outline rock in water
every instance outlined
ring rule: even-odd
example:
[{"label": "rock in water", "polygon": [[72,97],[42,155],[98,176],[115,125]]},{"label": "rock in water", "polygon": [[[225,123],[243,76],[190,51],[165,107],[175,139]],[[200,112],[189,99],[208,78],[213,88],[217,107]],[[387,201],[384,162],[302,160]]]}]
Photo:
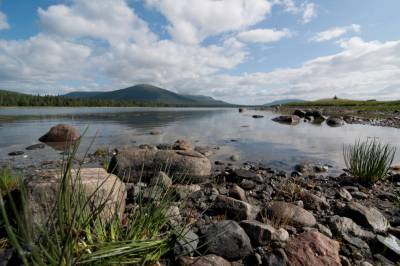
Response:
[{"label": "rock in water", "polygon": [[26,150],[31,150],[44,149],[45,147],[45,145],[40,143],[38,144],[36,144],[26,147]]},{"label": "rock in water", "polygon": [[16,151],[8,153],[9,156],[17,156],[25,154],[24,153],[24,151]]},{"label": "rock in water", "polygon": [[271,119],[274,121],[279,123],[288,124],[294,125],[299,123],[300,121],[300,117],[295,115],[290,115],[292,116],[281,116]]},{"label": "rock in water", "polygon": [[332,127],[339,127],[344,125],[345,124],[344,120],[340,119],[341,118],[330,117],[326,120],[326,124]]},{"label": "rock in water", "polygon": [[169,176],[176,182],[181,182],[185,183],[189,182],[194,183],[203,181],[211,175],[211,163],[209,159],[198,152],[192,151],[162,150],[149,150],[134,148],[128,148],[130,149],[121,150],[111,160],[108,171],[114,173],[119,176],[123,181],[136,182],[141,179],[145,181],[150,179],[156,175],[160,169],[169,169]]},{"label": "rock in water", "polygon": [[267,217],[273,219],[277,221],[286,222],[292,225],[312,227],[316,224],[316,219],[312,213],[300,207],[290,203],[282,202],[273,202],[266,210]]},{"label": "rock in water", "polygon": [[285,249],[288,260],[288,265],[293,266],[341,266],[341,262],[339,254],[340,247],[339,242],[333,240],[322,234],[315,231],[310,231],[302,234],[290,240],[287,244]]},{"label": "rock in water", "polygon": [[350,218],[359,225],[372,229],[376,232],[380,232],[382,233],[386,232],[389,227],[389,223],[386,218],[382,215],[380,211],[374,207],[367,207],[360,204],[356,202],[350,202],[342,211],[343,216]]},{"label": "rock in water", "polygon": [[237,260],[243,258],[252,253],[252,248],[250,240],[244,229],[239,226],[235,221],[225,220],[211,225],[207,228],[203,239],[204,249],[207,253],[211,254],[215,254],[224,258],[230,261]]},{"label": "rock in water", "polygon": [[[125,203],[127,195],[125,185],[117,176],[108,174],[103,168],[83,168],[79,170],[79,179],[77,179],[77,170],[71,170],[71,176],[72,182],[80,179],[82,195],[86,197],[93,195],[90,199],[91,201],[90,208],[95,209],[105,203],[104,209],[101,211],[100,216],[104,221],[108,221],[117,214],[121,217],[125,208]],[[26,180],[29,207],[32,212],[32,221],[37,224],[44,225],[48,219],[56,201],[58,192],[62,178],[58,170],[46,170],[48,171],[39,173],[31,177]]]},{"label": "rock in water", "polygon": [[79,140],[80,136],[80,134],[78,130],[74,127],[70,125],[64,124],[58,124],[50,129],[48,133],[39,138],[39,141],[44,142],[70,142]]},{"label": "rock in water", "polygon": [[293,115],[297,116],[301,118],[304,118],[306,116],[306,112],[305,112],[301,110],[298,109],[294,111],[293,114]]}]

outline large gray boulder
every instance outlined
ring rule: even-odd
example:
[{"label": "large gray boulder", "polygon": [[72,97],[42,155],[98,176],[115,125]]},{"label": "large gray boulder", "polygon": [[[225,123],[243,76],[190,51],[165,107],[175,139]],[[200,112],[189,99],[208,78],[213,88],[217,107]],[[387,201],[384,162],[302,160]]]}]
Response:
[{"label": "large gray boulder", "polygon": [[208,227],[203,237],[203,241],[204,249],[208,254],[214,254],[222,257],[230,261],[238,260],[247,256],[252,253],[252,248],[250,240],[243,228],[238,225],[235,221],[225,220],[224,221],[218,222],[209,226]]},{"label": "large gray boulder", "polygon": [[120,150],[112,159],[108,171],[117,175],[125,182],[136,182],[140,180],[145,181],[150,179],[161,170],[167,169],[169,175],[175,182],[192,183],[201,182],[211,175],[211,164],[209,159],[203,155],[195,151],[173,150],[152,150],[136,148],[129,148],[124,150]]},{"label": "large gray boulder", "polygon": [[[104,208],[99,215],[104,222],[110,221],[117,214],[121,219],[125,208],[125,204],[127,195],[125,185],[117,176],[108,173],[102,168],[85,168],[78,170],[71,170],[71,183],[76,185],[72,192],[86,199],[90,199],[89,205],[92,210],[96,210],[104,204]],[[44,172],[37,173],[25,180],[27,191],[28,204],[32,214],[32,222],[38,225],[44,225],[50,217],[56,202],[62,178],[60,171],[52,170],[48,170]]]}]

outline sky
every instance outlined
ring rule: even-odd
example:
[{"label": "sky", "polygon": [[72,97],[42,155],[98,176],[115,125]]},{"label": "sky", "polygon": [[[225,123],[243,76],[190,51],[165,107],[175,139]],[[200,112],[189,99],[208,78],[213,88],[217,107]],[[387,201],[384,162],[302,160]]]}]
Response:
[{"label": "sky", "polygon": [[142,83],[152,84],[179,93],[205,95],[237,104],[261,104],[280,99],[295,98],[310,100],[337,96],[341,98],[391,100],[400,98],[400,0],[394,0],[163,0],[0,0],[0,88],[27,93],[56,95],[74,91],[107,91],[119,89]]}]

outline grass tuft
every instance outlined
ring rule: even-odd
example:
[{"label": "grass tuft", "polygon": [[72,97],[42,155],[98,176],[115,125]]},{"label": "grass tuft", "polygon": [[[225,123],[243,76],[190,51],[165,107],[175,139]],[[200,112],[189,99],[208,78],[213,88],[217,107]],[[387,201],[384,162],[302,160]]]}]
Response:
[{"label": "grass tuft", "polygon": [[388,144],[382,144],[376,139],[368,139],[364,141],[357,141],[354,145],[344,146],[343,150],[344,160],[347,168],[352,175],[357,178],[360,183],[367,184],[372,184],[384,178],[387,174],[394,159],[396,149]]}]

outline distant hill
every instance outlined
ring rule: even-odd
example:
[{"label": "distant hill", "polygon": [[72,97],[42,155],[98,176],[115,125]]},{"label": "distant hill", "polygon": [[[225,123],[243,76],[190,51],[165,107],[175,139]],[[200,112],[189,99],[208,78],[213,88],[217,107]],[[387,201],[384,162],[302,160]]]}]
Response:
[{"label": "distant hill", "polygon": [[306,101],[299,99],[284,99],[280,100],[277,100],[263,105],[266,106],[282,105],[286,104],[291,103],[301,103]]},{"label": "distant hill", "polygon": [[154,86],[145,84],[141,84],[123,89],[113,91],[105,92],[72,92],[65,95],[63,97],[74,98],[97,99],[103,100],[124,101],[131,101],[151,103],[163,103],[181,105],[206,106],[230,106],[231,104],[221,101],[216,100],[210,97],[199,95],[182,95]]}]

